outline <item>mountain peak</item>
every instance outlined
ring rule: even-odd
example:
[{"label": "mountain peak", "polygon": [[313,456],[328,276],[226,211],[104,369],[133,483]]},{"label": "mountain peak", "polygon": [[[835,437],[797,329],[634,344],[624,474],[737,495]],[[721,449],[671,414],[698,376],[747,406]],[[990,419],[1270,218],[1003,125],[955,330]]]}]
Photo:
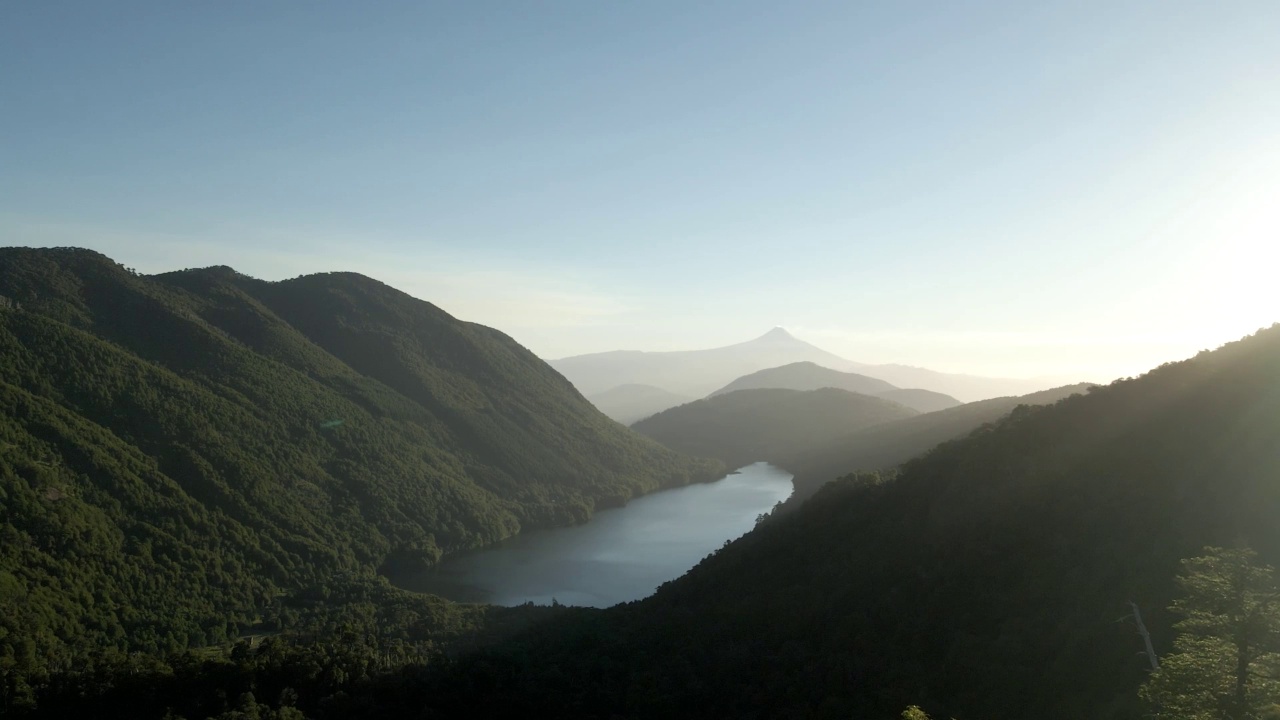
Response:
[{"label": "mountain peak", "polygon": [[775,327],[757,339],[760,341],[771,341],[775,342],[782,341],[794,341],[797,339],[784,328],[780,326]]}]

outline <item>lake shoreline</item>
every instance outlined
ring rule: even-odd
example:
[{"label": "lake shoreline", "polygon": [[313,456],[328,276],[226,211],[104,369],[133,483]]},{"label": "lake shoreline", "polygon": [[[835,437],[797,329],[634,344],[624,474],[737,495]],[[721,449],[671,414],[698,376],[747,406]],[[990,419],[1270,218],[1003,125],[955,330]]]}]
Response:
[{"label": "lake shoreline", "polygon": [[396,587],[413,592],[434,594],[456,602],[519,605],[525,602],[573,604],[601,607],[649,596],[661,584],[684,573],[711,552],[751,530],[759,514],[767,513],[795,491],[791,473],[764,463],[757,463],[730,471],[716,479],[663,489],[635,497],[622,506],[601,509],[582,524],[522,532],[488,546],[451,554],[432,567],[381,573]]}]

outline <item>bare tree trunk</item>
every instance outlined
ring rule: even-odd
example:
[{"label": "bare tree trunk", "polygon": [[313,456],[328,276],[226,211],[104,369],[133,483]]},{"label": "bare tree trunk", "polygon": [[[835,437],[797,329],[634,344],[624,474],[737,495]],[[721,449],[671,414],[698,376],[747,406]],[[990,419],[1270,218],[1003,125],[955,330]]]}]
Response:
[{"label": "bare tree trunk", "polygon": [[1144,641],[1147,655],[1151,666],[1151,670],[1155,671],[1159,669],[1159,664],[1157,656],[1154,650],[1150,635],[1143,621],[1138,606],[1132,600],[1130,604],[1133,610],[1133,616],[1139,633]]},{"label": "bare tree trunk", "polygon": [[1242,719],[1246,717],[1247,705],[1247,694],[1248,675],[1250,660],[1249,654],[1250,650],[1247,632],[1240,632],[1237,641],[1237,660],[1235,676],[1235,689],[1233,701],[1233,717]]}]

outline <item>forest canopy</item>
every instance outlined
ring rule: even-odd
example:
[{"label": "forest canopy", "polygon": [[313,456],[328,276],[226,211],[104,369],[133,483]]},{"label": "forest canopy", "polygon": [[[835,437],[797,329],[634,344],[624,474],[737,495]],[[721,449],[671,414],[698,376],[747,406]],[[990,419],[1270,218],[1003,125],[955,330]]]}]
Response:
[{"label": "forest canopy", "polygon": [[276,631],[291,620],[283,605],[323,588],[374,580],[379,568],[435,564],[444,554],[493,543],[523,530],[582,522],[600,507],[619,505],[634,495],[717,477],[724,471],[717,462],[682,457],[600,415],[556,372],[501,332],[457,320],[432,305],[357,274],[333,273],[271,283],[218,267],[144,277],[88,250],[2,248],[0,257],[0,449],[0,666],[5,672],[40,673],[92,652],[165,654],[230,642],[267,622]]}]

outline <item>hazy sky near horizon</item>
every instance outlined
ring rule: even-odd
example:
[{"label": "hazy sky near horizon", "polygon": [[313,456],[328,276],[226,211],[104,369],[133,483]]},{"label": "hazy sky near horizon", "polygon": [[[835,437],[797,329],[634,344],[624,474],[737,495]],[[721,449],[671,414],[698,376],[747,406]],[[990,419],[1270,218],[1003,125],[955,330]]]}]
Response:
[{"label": "hazy sky near horizon", "polygon": [[853,361],[905,363],[980,374],[1110,379],[1222,344],[1280,319],[1280,2],[690,2],[115,2],[46,1],[0,4],[0,245],[85,245],[146,273],[221,263],[268,280],[327,270],[355,270],[390,283],[466,319],[498,327],[546,358],[615,349],[692,349],[748,340],[776,325]]}]

